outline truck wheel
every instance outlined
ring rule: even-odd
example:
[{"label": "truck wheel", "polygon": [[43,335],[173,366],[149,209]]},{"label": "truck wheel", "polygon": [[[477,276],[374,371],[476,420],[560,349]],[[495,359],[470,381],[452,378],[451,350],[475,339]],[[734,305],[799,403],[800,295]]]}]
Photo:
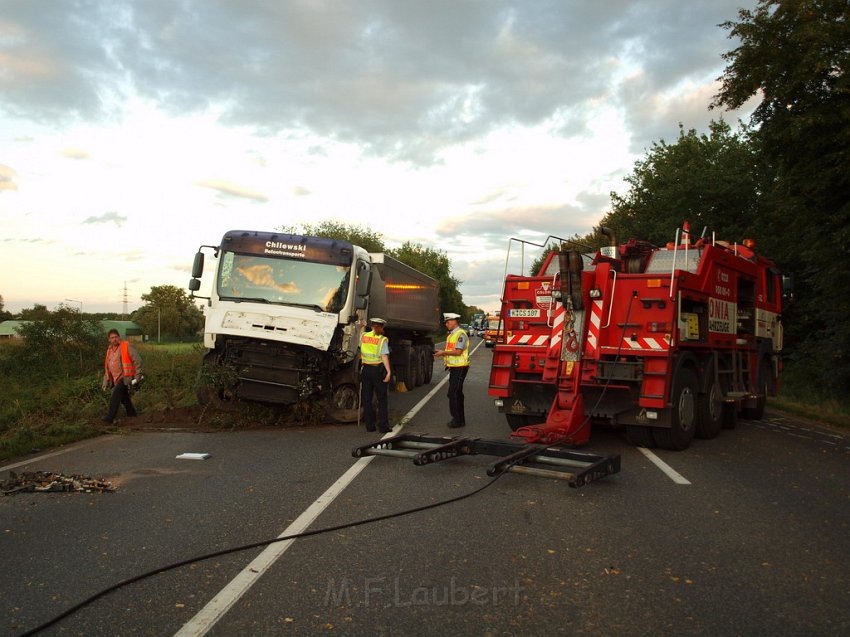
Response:
[{"label": "truck wheel", "polygon": [[211,353],[207,353],[204,357],[201,368],[198,372],[196,380],[196,397],[199,405],[204,407],[208,406],[223,411],[234,411],[238,409],[238,400],[232,387],[220,387],[220,383],[214,382],[215,377],[214,371],[222,368],[217,366]]},{"label": "truck wheel", "polygon": [[420,384],[424,385],[430,382],[428,375],[427,362],[428,364],[428,354],[424,346],[420,346],[416,348],[418,354],[419,370]]},{"label": "truck wheel", "polygon": [[423,370],[424,374],[423,379],[423,384],[430,384],[432,380],[434,363],[433,352],[429,346],[422,346],[423,360]]},{"label": "truck wheel", "polygon": [[722,389],[718,381],[714,379],[714,368],[711,364],[706,370],[710,380],[710,384],[706,393],[697,395],[697,417],[696,436],[703,439],[711,439],[717,437],[722,427]]},{"label": "truck wheel", "polygon": [[401,381],[405,384],[407,391],[414,389],[417,385],[417,379],[418,359],[415,348],[409,346],[406,358],[405,357],[406,365],[402,373]]},{"label": "truck wheel", "polygon": [[338,422],[342,423],[355,422],[358,420],[358,404],[359,400],[358,389],[354,384],[344,384],[334,388],[332,392],[330,403],[326,415],[327,419],[333,422]]},{"label": "truck wheel", "polygon": [[686,449],[690,444],[694,436],[696,428],[696,418],[697,378],[693,371],[688,368],[681,368],[674,379],[671,401],[671,428],[653,428],[653,435],[656,445],[661,448],[680,451]]},{"label": "truck wheel", "polygon": [[770,368],[770,361],[764,357],[760,362],[757,374],[757,398],[755,407],[745,407],[742,411],[742,416],[747,419],[754,420],[761,420],[764,415],[766,404],[767,395],[772,390],[772,374]]},{"label": "truck wheel", "polygon": [[238,409],[238,403],[236,398],[231,391],[219,388],[209,385],[199,385],[196,392],[196,395],[199,405],[212,407],[219,410],[226,411],[233,411]]},{"label": "truck wheel", "polygon": [[650,448],[654,447],[654,440],[651,427],[632,425],[626,426],[626,438],[629,443],[634,446],[641,447]]}]

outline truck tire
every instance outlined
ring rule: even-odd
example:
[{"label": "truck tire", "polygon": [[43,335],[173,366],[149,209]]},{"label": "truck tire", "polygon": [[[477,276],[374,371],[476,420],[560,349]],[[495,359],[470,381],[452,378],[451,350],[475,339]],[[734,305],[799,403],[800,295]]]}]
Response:
[{"label": "truck tire", "polygon": [[694,372],[688,367],[682,367],[678,371],[674,380],[671,395],[671,428],[653,428],[653,435],[656,445],[661,448],[680,451],[688,448],[694,436],[696,428],[697,396],[697,378]]},{"label": "truck tire", "polygon": [[431,367],[433,367],[433,360],[425,346],[420,346],[417,348],[419,355],[421,385],[429,384],[431,379],[428,367],[430,362]]},{"label": "truck tire", "polygon": [[237,399],[231,392],[206,385],[197,387],[196,395],[199,405],[204,406],[208,406],[223,411],[233,411],[238,408]]},{"label": "truck tire", "polygon": [[756,390],[757,392],[756,407],[746,407],[742,409],[742,416],[747,419],[754,420],[759,420],[763,419],[766,405],[767,394],[772,390],[772,376],[770,362],[768,358],[761,358],[757,372],[757,385]]},{"label": "truck tire", "polygon": [[234,411],[238,409],[238,400],[233,389],[218,386],[211,381],[207,370],[216,365],[213,353],[209,353],[204,356],[201,367],[196,378],[196,397],[199,405],[203,407],[211,407],[223,411]]},{"label": "truck tire", "polygon": [[345,423],[357,421],[361,415],[362,410],[358,407],[360,402],[359,389],[356,385],[349,383],[337,386],[333,389],[326,414],[327,419],[332,422]]},{"label": "truck tire", "polygon": [[708,378],[708,387],[706,393],[700,393],[697,397],[697,414],[696,437],[704,439],[712,439],[718,436],[722,427],[723,417],[723,392],[719,382],[715,379],[714,367],[712,363],[706,369],[706,374]]},{"label": "truck tire", "polygon": [[412,390],[417,386],[418,368],[418,357],[416,354],[416,349],[413,347],[409,347],[407,352],[406,361],[406,365],[402,372],[402,381],[405,385],[407,390]]},{"label": "truck tire", "polygon": [[426,345],[423,349],[425,353],[425,366],[424,368],[426,373],[424,383],[429,384],[432,382],[434,366],[435,359],[434,358],[432,346],[428,346]]}]

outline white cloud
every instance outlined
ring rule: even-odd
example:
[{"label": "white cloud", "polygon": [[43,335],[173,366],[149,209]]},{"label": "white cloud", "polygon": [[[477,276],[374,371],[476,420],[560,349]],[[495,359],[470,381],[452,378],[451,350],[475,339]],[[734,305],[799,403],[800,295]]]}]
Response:
[{"label": "white cloud", "polygon": [[[49,257],[62,271],[31,265],[27,286],[4,283],[7,306],[39,289],[47,303],[65,274],[81,287],[72,294],[111,303],[124,280],[136,282],[135,299],[155,284],[185,285],[185,266],[200,243],[215,243],[225,231],[238,227],[265,229],[331,219],[371,226],[395,246],[407,240],[446,251],[455,262],[467,303],[483,305],[499,286],[507,237],[538,238],[587,232],[608,208],[610,190],[620,190],[637,157],[658,138],[675,139],[679,126],[703,128],[712,116],[706,109],[722,67],[721,53],[732,47],[718,23],[735,18],[740,0],[682,3],[677,0],[548,1],[374,0],[340,3],[203,0],[133,2],[117,0],[77,3],[32,0],[5,4],[0,27],[0,133],[5,155],[0,170],[1,217],[8,240],[0,267]],[[112,259],[120,260],[120,269],[101,267]]]}]

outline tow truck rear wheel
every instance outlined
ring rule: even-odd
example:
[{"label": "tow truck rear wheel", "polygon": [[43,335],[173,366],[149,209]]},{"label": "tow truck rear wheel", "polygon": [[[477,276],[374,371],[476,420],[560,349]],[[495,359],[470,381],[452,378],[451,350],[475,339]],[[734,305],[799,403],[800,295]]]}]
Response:
[{"label": "tow truck rear wheel", "polygon": [[723,406],[722,397],[723,393],[718,380],[714,379],[714,369],[712,365],[705,370],[710,380],[708,390],[697,397],[697,415],[696,436],[703,439],[712,439],[718,436],[722,427],[722,412]]},{"label": "tow truck rear wheel", "polygon": [[690,368],[682,367],[678,372],[674,380],[671,398],[671,428],[653,428],[653,435],[656,445],[661,448],[680,451],[686,449],[690,444],[694,436],[696,428],[697,396],[697,376]]}]

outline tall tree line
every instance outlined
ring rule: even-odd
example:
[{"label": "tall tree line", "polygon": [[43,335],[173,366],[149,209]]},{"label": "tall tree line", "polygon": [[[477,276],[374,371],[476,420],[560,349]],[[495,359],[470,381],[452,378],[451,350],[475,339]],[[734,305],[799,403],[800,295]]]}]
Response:
[{"label": "tall tree line", "polygon": [[841,399],[850,385],[850,302],[848,272],[850,259],[850,95],[847,72],[850,61],[850,3],[846,0],[760,0],[755,10],[740,10],[737,18],[721,25],[739,45],[722,56],[728,63],[711,107],[737,109],[754,96],[761,97],[749,123],[734,131],[723,121],[712,122],[708,135],[682,129],[675,143],[656,142],[627,179],[631,189],[622,197],[612,192],[612,210],[602,221],[618,230],[622,238],[635,237],[662,244],[672,239],[671,231],[688,218],[693,232],[708,227],[731,239],[754,237],[760,252],[776,260],[782,269],[796,277],[796,301],[783,314],[791,379],[808,392]]}]

